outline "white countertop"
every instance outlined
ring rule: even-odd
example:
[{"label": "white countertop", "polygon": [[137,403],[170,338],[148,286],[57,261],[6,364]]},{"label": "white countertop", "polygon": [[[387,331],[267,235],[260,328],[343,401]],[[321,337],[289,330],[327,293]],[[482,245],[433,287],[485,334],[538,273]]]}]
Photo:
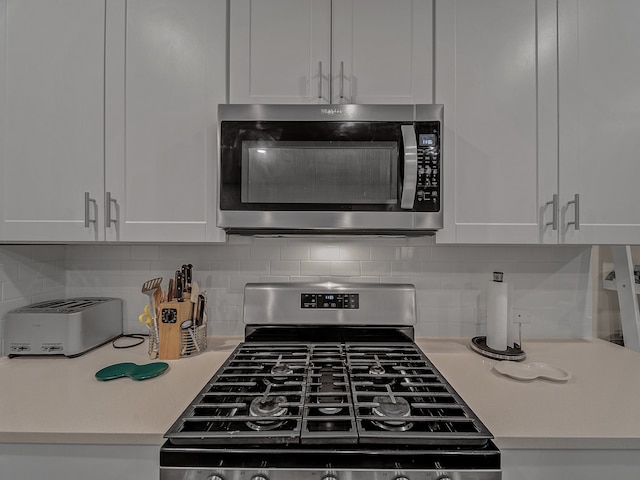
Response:
[{"label": "white countertop", "polygon": [[523,341],[523,348],[528,355],[524,362],[544,362],[567,370],[573,376],[567,382],[557,382],[540,379],[525,381],[516,380],[496,372],[493,368],[498,362],[479,355],[471,350],[467,339],[438,339],[418,342],[423,351],[494,435],[496,444],[501,448],[568,449],[640,449],[640,353],[600,340]]},{"label": "white countertop", "polygon": [[[470,350],[468,339],[419,339],[417,343],[494,435],[499,448],[640,449],[640,354],[600,340],[525,341],[526,362],[546,362],[568,370],[573,375],[569,381],[560,383],[546,380],[518,381],[497,373],[492,367],[497,363]],[[240,341],[240,337],[211,337],[206,352],[192,358],[169,361],[170,369],[157,378],[141,381],[124,378],[103,382],[95,379],[94,374],[103,367],[119,362],[150,363],[146,343],[131,349],[117,350],[108,345],[76,358],[0,358],[0,443],[72,443],[161,445],[164,434],[220,366]]]},{"label": "white countertop", "polygon": [[[209,337],[207,351],[194,357],[166,361],[170,368],[158,377],[141,381],[124,378],[98,382],[94,373],[107,366],[123,362],[131,362],[141,365],[161,360],[149,360],[147,340],[142,345],[129,349],[115,349],[109,344],[75,358],[52,358],[0,357],[0,442],[17,443],[153,444],[163,444],[163,435],[205,385],[241,340],[241,337],[214,338]],[[118,339],[118,344],[125,344],[128,339]]]}]

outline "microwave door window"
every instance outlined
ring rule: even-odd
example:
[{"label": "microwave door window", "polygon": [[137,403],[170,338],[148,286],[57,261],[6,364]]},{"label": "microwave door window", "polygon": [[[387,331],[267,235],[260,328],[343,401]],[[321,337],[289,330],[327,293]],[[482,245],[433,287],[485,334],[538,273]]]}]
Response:
[{"label": "microwave door window", "polygon": [[398,142],[368,142],[340,141],[324,142],[244,141],[242,149],[242,166],[241,203],[279,204],[396,204],[398,200]]}]

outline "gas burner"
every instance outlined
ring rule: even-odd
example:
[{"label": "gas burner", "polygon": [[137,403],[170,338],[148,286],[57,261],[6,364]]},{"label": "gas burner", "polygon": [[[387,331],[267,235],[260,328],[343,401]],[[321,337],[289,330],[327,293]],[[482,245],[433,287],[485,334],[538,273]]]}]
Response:
[{"label": "gas burner", "polygon": [[328,415],[334,415],[338,413],[342,410],[342,407],[322,407],[318,409],[321,413]]},{"label": "gas burner", "polygon": [[271,374],[274,375],[288,375],[293,373],[293,368],[288,365],[289,364],[283,363],[278,363],[271,368]]},{"label": "gas burner", "polygon": [[397,432],[406,431],[413,427],[413,422],[409,422],[404,420],[388,420],[383,418],[388,417],[409,417],[411,413],[410,403],[401,397],[383,396],[377,396],[372,400],[379,405],[372,409],[372,413],[377,416],[382,418],[380,421],[376,420],[371,422],[375,425],[385,430]]},{"label": "gas burner", "polygon": [[[253,400],[250,405],[249,410],[250,415],[257,418],[264,417],[284,417],[288,412],[288,408],[282,405],[288,401],[284,395],[277,395],[275,396],[270,395],[263,397],[258,397]],[[270,418],[261,420],[248,421],[247,426],[256,431],[266,431],[276,429],[286,422],[283,420]]]},{"label": "gas burner", "polygon": [[372,365],[369,369],[369,374],[374,375],[384,375],[386,372],[384,368],[379,364],[375,364],[377,365]]}]

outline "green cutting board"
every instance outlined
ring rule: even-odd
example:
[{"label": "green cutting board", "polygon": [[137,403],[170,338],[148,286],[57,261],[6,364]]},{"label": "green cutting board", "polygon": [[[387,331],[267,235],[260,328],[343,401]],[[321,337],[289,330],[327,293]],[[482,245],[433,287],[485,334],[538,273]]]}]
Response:
[{"label": "green cutting board", "polygon": [[158,376],[165,372],[168,368],[168,364],[164,362],[157,362],[141,365],[129,362],[125,362],[108,366],[98,371],[95,375],[96,379],[102,381],[106,381],[124,377],[128,377],[132,379],[140,381]]}]

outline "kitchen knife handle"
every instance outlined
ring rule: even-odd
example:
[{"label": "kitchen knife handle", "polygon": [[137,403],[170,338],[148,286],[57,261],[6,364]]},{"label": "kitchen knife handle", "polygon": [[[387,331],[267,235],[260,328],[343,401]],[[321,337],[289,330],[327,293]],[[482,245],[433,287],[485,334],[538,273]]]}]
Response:
[{"label": "kitchen knife handle", "polygon": [[546,202],[545,207],[552,204],[552,221],[545,223],[545,227],[551,225],[554,231],[558,229],[558,194],[553,194],[552,201]]},{"label": "kitchen knife handle", "polygon": [[344,62],[342,61],[340,62],[339,81],[339,103],[343,103],[344,97]]},{"label": "kitchen knife handle", "polygon": [[197,317],[195,321],[196,326],[199,326],[203,324],[204,316],[204,311],[206,307],[206,300],[204,295],[199,293],[198,298]]},{"label": "kitchen knife handle", "polygon": [[116,207],[117,212],[117,201],[111,196],[111,192],[105,192],[105,225],[108,229],[112,223],[117,224],[118,221],[117,216],[114,218],[112,218],[111,213],[111,204],[113,203]]},{"label": "kitchen knife handle", "polygon": [[193,266],[192,264],[188,264],[186,267],[185,278],[185,284],[188,289],[189,293],[191,290],[192,278]]},{"label": "kitchen knife handle", "polygon": [[182,273],[178,270],[175,275],[175,293],[174,297],[178,302],[182,302],[184,300],[182,295],[183,287],[183,282]]},{"label": "kitchen knife handle", "polygon": [[90,206],[93,202],[97,210],[97,203],[95,199],[90,198],[90,193],[85,191],[84,195],[84,199],[85,213],[84,224],[85,228],[89,228],[91,223],[97,223],[97,214],[95,219],[90,219]]},{"label": "kitchen knife handle", "polygon": [[322,74],[322,61],[319,61],[319,66],[318,73],[319,77],[318,86],[318,99],[322,101],[322,83],[323,79]]},{"label": "kitchen knife handle", "polygon": [[404,172],[403,185],[401,197],[401,209],[412,209],[414,205],[418,175],[417,170],[417,146],[415,130],[413,125],[402,125],[401,129],[404,147]]},{"label": "kitchen knife handle", "polygon": [[570,222],[567,222],[567,226],[572,225],[574,225],[575,230],[580,230],[580,219],[579,215],[580,209],[580,197],[579,193],[574,195],[574,200],[567,202],[567,206],[573,204],[574,204],[574,221]]}]

